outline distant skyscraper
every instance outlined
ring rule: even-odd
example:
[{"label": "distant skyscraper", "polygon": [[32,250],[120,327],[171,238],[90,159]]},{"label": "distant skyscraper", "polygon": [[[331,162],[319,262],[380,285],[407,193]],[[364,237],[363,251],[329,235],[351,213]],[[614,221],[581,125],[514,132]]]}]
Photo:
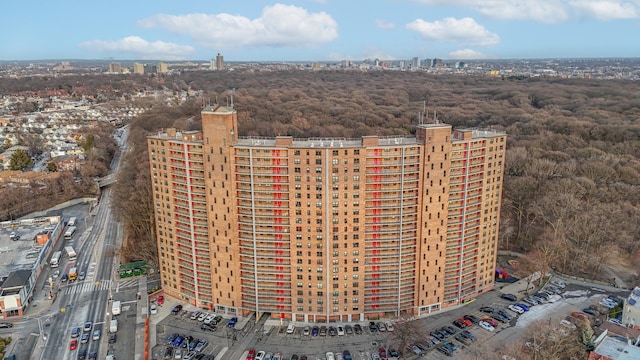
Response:
[{"label": "distant skyscraper", "polygon": [[118,63],[113,62],[115,63],[109,63],[109,73],[121,73],[122,71],[121,65]]},{"label": "distant skyscraper", "polygon": [[223,56],[218,53],[216,57],[216,70],[220,71],[224,69],[224,61]]},{"label": "distant skyscraper", "polygon": [[411,68],[414,70],[420,68],[420,61],[418,57],[414,57],[413,59],[412,57]]},{"label": "distant skyscraper", "polygon": [[160,62],[157,65],[157,72],[160,73],[167,73],[168,71],[168,67],[166,63]]},{"label": "distant skyscraper", "polygon": [[144,64],[139,63],[135,62],[133,66],[133,72],[136,74],[144,74]]},{"label": "distant skyscraper", "polygon": [[143,69],[144,74],[153,74],[157,73],[157,67],[156,65],[148,64],[144,64]]},{"label": "distant skyscraper", "polygon": [[432,67],[436,67],[443,66],[443,60],[438,58],[432,58],[430,66]]}]

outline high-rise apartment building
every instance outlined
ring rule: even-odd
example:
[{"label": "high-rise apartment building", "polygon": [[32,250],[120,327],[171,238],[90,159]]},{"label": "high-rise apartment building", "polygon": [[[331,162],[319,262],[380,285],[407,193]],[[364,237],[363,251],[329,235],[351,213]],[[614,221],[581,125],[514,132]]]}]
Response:
[{"label": "high-rise apartment building", "polygon": [[215,59],[216,60],[212,59],[210,61],[210,70],[215,71],[219,71],[224,69],[224,57],[220,54],[218,53]]},{"label": "high-rise apartment building", "polygon": [[113,62],[109,64],[108,72],[111,73],[118,74],[122,72],[121,64]]},{"label": "high-rise apartment building", "polygon": [[163,62],[159,62],[157,65],[157,73],[167,73],[168,71],[168,66],[167,64]]},{"label": "high-rise apartment building", "polygon": [[505,133],[471,129],[454,130],[447,124],[419,124],[413,137],[394,136],[390,137],[366,136],[356,139],[296,139],[285,136],[270,138],[238,137],[236,110],[230,107],[216,106],[202,110],[202,132],[171,129],[148,137],[160,269],[163,288],[166,294],[198,306],[243,316],[270,313],[271,317],[311,322],[353,321],[404,314],[419,316],[467,301],[493,288],[506,140]]},{"label": "high-rise apartment building", "polygon": [[133,65],[133,72],[136,74],[144,74],[145,72],[145,66],[144,64],[135,62]]}]

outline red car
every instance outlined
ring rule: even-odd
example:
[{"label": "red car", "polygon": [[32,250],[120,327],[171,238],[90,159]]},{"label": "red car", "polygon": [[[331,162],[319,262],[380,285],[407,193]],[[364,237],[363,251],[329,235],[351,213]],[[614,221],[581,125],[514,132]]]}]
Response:
[{"label": "red car", "polygon": [[387,358],[387,354],[385,349],[383,348],[379,348],[379,355],[382,360],[386,360]]},{"label": "red car", "polygon": [[250,360],[256,359],[255,358],[256,353],[255,349],[250,349],[248,352],[247,358],[245,359]]},{"label": "red car", "polygon": [[71,351],[74,350],[78,349],[77,348],[78,341],[75,339],[70,342],[70,346],[69,347]]},{"label": "red car", "polygon": [[485,318],[482,320],[497,328],[499,325],[499,324],[495,319],[491,318]]},{"label": "red car", "polygon": [[458,321],[460,321],[466,325],[467,327],[471,327],[473,324],[474,323],[470,321],[470,320],[462,318],[458,318]]},{"label": "red car", "polygon": [[158,305],[162,305],[164,302],[164,296],[162,295],[158,295],[157,299],[157,303]]}]

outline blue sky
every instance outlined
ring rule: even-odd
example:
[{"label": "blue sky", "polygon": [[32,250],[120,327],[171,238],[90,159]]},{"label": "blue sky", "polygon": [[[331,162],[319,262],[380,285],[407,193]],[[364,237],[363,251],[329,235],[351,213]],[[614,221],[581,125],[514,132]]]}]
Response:
[{"label": "blue sky", "polygon": [[377,59],[386,60],[407,60],[412,58],[483,59],[600,57],[640,57],[640,0],[282,0],[278,1],[242,0],[106,0],[98,1],[60,0],[56,1],[5,1],[2,6],[3,18],[0,24],[0,60],[74,59],[159,60],[207,60],[219,53],[228,61],[327,61]]}]

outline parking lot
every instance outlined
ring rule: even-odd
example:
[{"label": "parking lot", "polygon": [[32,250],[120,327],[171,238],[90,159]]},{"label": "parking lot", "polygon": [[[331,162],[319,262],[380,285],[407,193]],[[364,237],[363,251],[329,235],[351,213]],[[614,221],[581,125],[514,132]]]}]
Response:
[{"label": "parking lot", "polygon": [[[167,347],[166,343],[167,337],[175,333],[199,339],[206,339],[208,343],[201,353],[220,359],[242,359],[250,348],[272,355],[271,360],[289,360],[292,355],[305,356],[310,360],[325,359],[328,351],[334,353],[336,360],[344,360],[342,354],[347,349],[354,360],[378,360],[380,348],[385,350],[386,354],[394,344],[389,332],[373,331],[369,327],[369,322],[361,322],[362,334],[357,334],[353,331],[330,334],[329,328],[345,327],[348,323],[311,324],[295,323],[295,328],[288,332],[287,327],[290,323],[262,318],[256,323],[255,319],[241,319],[234,328],[227,327],[230,316],[225,316],[212,332],[201,328],[203,321],[189,319],[191,312],[198,309],[186,307],[178,315],[168,315],[157,324],[157,345],[153,350],[155,359],[163,359]],[[445,359],[465,353],[473,354],[479,348],[498,348],[508,342],[518,340],[526,331],[528,325],[534,321],[549,318],[559,321],[572,312],[597,303],[605,296],[603,290],[570,285],[545,303],[529,307],[529,311],[520,315],[507,307],[515,302],[501,298],[502,292],[495,290],[482,295],[473,302],[432,316],[415,320],[414,325],[424,337],[424,341],[420,341],[421,355],[414,354],[411,347],[400,349],[405,358],[414,359],[421,357],[429,359]],[[472,315],[479,319],[490,318],[490,314],[479,310],[484,307],[489,307],[507,312],[513,318],[505,322],[496,321],[492,331],[483,328],[476,323],[463,329],[454,326],[453,321],[466,315]],[[432,332],[439,330],[449,326],[454,332],[436,344],[427,340]],[[457,348],[448,355],[438,348],[444,346],[443,340]],[[312,331],[314,326],[325,327],[327,334]],[[461,336],[463,330],[469,331],[474,340]],[[522,302],[521,294],[518,302]]]}]

